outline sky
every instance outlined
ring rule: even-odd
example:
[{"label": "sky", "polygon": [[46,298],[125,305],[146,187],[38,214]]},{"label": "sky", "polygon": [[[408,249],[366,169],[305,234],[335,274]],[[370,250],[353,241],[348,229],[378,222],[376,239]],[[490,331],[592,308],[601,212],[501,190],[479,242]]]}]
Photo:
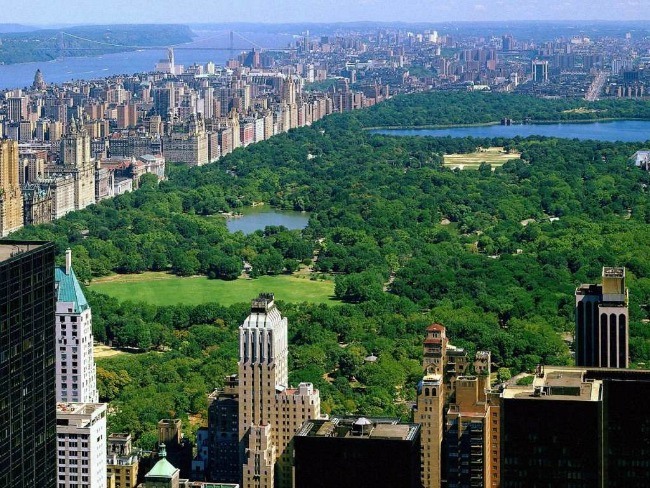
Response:
[{"label": "sky", "polygon": [[270,23],[376,21],[431,22],[456,21],[568,20],[637,20],[650,19],[650,0],[291,0],[98,0],[2,0],[12,3],[11,8],[2,9],[0,23],[17,23],[31,25],[64,24],[173,23],[265,22]]}]

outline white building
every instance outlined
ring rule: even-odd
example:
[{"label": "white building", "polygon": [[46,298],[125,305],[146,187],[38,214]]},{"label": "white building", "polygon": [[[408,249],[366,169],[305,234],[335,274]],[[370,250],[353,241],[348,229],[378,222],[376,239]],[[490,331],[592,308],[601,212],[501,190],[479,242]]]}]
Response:
[{"label": "white building", "polygon": [[55,277],[57,299],[56,306],[56,398],[58,402],[96,403],[98,399],[98,392],[96,384],[96,368],[94,360],[91,309],[82,291],[78,280],[72,268],[71,261],[71,251],[67,249],[65,266],[56,268]]},{"label": "white building", "polygon": [[58,448],[57,455],[57,488],[106,488],[107,478],[106,451],[106,404],[96,403],[57,403],[56,423]]}]

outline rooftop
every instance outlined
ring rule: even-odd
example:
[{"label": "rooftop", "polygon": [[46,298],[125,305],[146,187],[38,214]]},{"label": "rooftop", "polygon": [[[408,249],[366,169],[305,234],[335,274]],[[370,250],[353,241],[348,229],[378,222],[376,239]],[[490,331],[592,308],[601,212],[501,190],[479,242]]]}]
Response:
[{"label": "rooftop", "polygon": [[560,367],[546,366],[537,373],[532,384],[523,386],[510,385],[505,388],[502,394],[503,398],[510,399],[514,398],[521,399],[577,401],[600,401],[602,396],[602,381],[585,378],[587,370],[583,368]]},{"label": "rooftop", "polygon": [[55,277],[57,297],[57,302],[70,302],[74,304],[73,311],[75,313],[79,313],[89,308],[89,305],[72,267],[67,275],[64,267],[57,267],[55,270]]},{"label": "rooftop", "polygon": [[415,438],[420,428],[419,424],[401,423],[398,419],[382,418],[348,417],[334,417],[330,419],[312,420],[306,421],[296,435],[303,437],[319,437],[361,439],[369,440],[376,439],[402,440],[409,441]]},{"label": "rooftop", "polygon": [[57,414],[84,415],[91,415],[97,411],[106,409],[106,404],[102,403],[65,403],[61,402],[56,404]]},{"label": "rooftop", "polygon": [[32,251],[39,248],[45,244],[44,242],[33,242],[11,241],[0,241],[0,262],[5,261],[18,255],[25,252]]}]

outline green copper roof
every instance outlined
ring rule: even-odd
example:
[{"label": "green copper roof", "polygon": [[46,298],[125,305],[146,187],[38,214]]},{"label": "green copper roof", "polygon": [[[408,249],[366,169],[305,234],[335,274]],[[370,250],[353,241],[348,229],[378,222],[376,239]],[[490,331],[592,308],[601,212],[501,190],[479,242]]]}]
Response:
[{"label": "green copper roof", "polygon": [[172,478],[178,469],[172,465],[166,458],[162,457],[159,460],[149,472],[145,475],[145,479],[151,477],[157,477]]},{"label": "green copper roof", "polygon": [[65,267],[57,267],[55,270],[55,280],[57,287],[57,302],[70,302],[74,303],[73,313],[79,313],[89,308],[89,305],[84,295],[79,282],[75,274],[73,269],[70,269],[70,274],[65,274]]}]

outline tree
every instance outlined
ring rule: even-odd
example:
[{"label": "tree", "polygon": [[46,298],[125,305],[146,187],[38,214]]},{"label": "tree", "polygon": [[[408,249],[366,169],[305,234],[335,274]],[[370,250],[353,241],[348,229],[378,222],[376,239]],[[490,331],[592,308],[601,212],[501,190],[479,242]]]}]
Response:
[{"label": "tree", "polygon": [[508,381],[512,376],[509,368],[502,367],[498,369],[497,375],[498,381],[503,382]]}]

